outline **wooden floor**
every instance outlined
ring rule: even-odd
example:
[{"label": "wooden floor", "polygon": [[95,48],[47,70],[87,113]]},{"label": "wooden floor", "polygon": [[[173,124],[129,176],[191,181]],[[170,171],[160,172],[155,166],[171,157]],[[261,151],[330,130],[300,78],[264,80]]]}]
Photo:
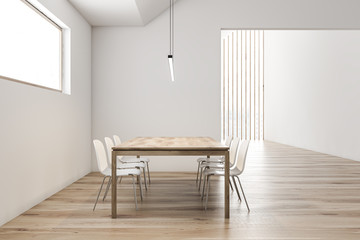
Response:
[{"label": "wooden floor", "polygon": [[[245,204],[238,201],[235,192],[231,193],[231,220],[224,220],[223,199],[223,179],[213,179],[208,212],[204,212],[195,184],[195,173],[152,173],[152,185],[146,193],[143,203],[139,205],[139,210],[135,211],[132,189],[130,178],[119,185],[118,198],[119,219],[111,219],[110,196],[104,202],[100,201],[95,212],[91,210],[102,179],[99,173],[91,173],[13,220],[0,228],[0,239],[85,239],[89,240],[97,239],[298,239],[360,239],[360,162],[356,162],[292,147],[268,142],[250,144],[247,164],[241,180],[252,211],[248,214]],[[194,170],[196,165],[194,157]]]}]

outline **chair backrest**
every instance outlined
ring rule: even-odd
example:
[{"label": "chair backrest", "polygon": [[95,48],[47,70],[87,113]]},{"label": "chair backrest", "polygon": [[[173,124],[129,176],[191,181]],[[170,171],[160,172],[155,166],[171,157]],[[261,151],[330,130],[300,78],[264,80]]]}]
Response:
[{"label": "chair backrest", "polygon": [[246,158],[249,145],[250,141],[248,140],[244,140],[239,147],[238,152],[236,159],[236,164],[234,164],[240,171],[242,173],[244,169],[245,165]]},{"label": "chair backrest", "polygon": [[112,149],[114,146],[114,144],[111,138],[107,137],[105,137],[105,141],[107,153],[108,158],[107,158],[110,169],[112,165]]},{"label": "chair backrest", "polygon": [[107,168],[108,168],[108,164],[105,149],[103,144],[100,140],[94,139],[93,142],[95,150],[97,161],[99,171],[102,172]]},{"label": "chair backrest", "polygon": [[230,162],[230,166],[233,166],[235,164],[236,156],[238,145],[240,141],[240,138],[237,137],[235,138],[231,141],[229,157]]},{"label": "chair backrest", "polygon": [[228,146],[230,146],[232,140],[232,136],[228,136],[225,141],[225,145]]},{"label": "chair backrest", "polygon": [[119,136],[117,135],[113,135],[114,142],[116,146],[121,144],[121,140]]}]

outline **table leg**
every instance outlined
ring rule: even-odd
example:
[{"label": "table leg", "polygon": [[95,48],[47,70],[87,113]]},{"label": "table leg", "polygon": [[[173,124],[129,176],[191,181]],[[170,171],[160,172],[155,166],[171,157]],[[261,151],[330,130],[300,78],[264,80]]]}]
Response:
[{"label": "table leg", "polygon": [[112,214],[112,218],[117,218],[117,178],[116,173],[117,165],[116,156],[116,152],[114,151],[112,151],[112,169],[111,173],[112,179],[112,195],[111,200]]},{"label": "table leg", "polygon": [[229,193],[229,172],[230,168],[229,157],[229,151],[226,151],[225,154],[225,189],[225,200],[224,198],[225,206],[225,219],[231,218],[230,217],[230,210]]}]

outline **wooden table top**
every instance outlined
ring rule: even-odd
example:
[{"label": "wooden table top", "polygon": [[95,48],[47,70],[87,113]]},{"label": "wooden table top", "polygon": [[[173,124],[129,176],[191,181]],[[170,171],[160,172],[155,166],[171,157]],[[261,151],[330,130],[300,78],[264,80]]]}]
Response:
[{"label": "wooden table top", "polygon": [[137,137],[112,148],[114,151],[135,150],[153,151],[166,150],[170,151],[173,150],[195,150],[202,151],[200,150],[213,151],[220,151],[227,150],[230,148],[224,144],[220,143],[209,137]]}]

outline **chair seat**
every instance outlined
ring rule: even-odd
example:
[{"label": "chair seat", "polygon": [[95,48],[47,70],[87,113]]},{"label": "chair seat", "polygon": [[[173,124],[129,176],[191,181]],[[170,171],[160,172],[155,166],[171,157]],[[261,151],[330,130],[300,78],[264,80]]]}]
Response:
[{"label": "chair seat", "polygon": [[212,157],[208,158],[206,157],[202,157],[197,159],[197,162],[224,162],[224,157],[220,156],[216,156],[218,157]]},{"label": "chair seat", "polygon": [[124,163],[120,162],[120,164],[118,161],[117,168],[120,169],[135,168],[145,168],[145,163],[141,162],[132,162]]},{"label": "chair seat", "polygon": [[[137,175],[140,175],[141,173],[142,172],[138,169],[134,169],[136,168],[132,169],[117,169],[116,174],[118,176]],[[111,170],[110,168],[106,168],[102,173],[107,176],[111,176]]]},{"label": "chair seat", "polygon": [[[205,169],[204,172],[205,175],[214,175],[223,176],[225,175],[225,171],[223,169],[219,169],[209,168],[210,169]],[[234,169],[230,169],[230,173],[229,171],[230,176],[240,175],[241,173],[241,172],[236,166]]]},{"label": "chair seat", "polygon": [[118,158],[119,160],[120,161],[124,163],[128,163],[141,162],[150,162],[150,160],[148,158],[144,157],[137,158],[135,157],[121,157],[123,158]]},{"label": "chair seat", "polygon": [[203,162],[205,163],[201,163],[200,166],[202,168],[224,168],[225,166],[225,164],[220,162]]}]

